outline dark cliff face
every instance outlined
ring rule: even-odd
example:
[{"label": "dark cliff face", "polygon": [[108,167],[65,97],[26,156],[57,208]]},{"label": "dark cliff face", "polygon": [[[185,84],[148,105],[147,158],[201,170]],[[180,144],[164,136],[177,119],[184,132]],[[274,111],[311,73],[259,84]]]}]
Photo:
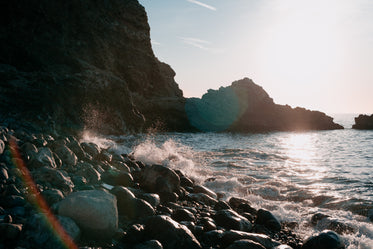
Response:
[{"label": "dark cliff face", "polygon": [[369,130],[373,130],[373,114],[369,116],[370,115],[365,115],[361,114],[357,117],[355,117],[355,124],[351,127],[354,129]]},{"label": "dark cliff face", "polygon": [[231,86],[226,87],[222,87],[218,90],[210,90],[200,99],[188,99],[186,106],[186,110],[191,123],[195,127],[204,131],[226,131],[249,132],[286,131],[319,130],[343,129],[343,127],[334,123],[332,118],[321,112],[307,110],[303,108],[291,108],[290,106],[276,105],[263,88],[255,84],[252,80],[245,78],[245,79],[233,82]]},{"label": "dark cliff face", "polygon": [[[146,12],[137,0],[113,0],[109,1],[87,0],[56,1],[39,0],[35,1],[16,0],[1,2],[0,7],[1,28],[0,33],[0,119],[10,122],[14,120],[27,120],[40,126],[56,126],[56,128],[81,128],[85,127],[109,133],[120,133],[124,131],[139,131],[151,126],[155,123],[161,123],[166,130],[175,130],[188,129],[188,123],[184,111],[184,99],[181,91],[174,80],[175,73],[169,66],[158,61],[152,50]],[[170,113],[179,113],[171,118]]]}]

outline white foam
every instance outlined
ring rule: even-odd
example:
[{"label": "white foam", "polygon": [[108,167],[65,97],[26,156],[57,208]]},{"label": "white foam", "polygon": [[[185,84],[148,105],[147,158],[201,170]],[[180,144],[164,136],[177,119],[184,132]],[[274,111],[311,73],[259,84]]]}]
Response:
[{"label": "white foam", "polygon": [[115,147],[117,144],[112,140],[99,135],[91,131],[86,130],[82,132],[80,141],[81,143],[83,142],[92,143],[96,144],[99,148],[103,149],[107,149],[113,147]]}]

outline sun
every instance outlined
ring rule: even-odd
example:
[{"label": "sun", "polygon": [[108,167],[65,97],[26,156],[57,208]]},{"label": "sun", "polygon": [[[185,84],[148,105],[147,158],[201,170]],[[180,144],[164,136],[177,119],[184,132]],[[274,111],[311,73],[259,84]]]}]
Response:
[{"label": "sun", "polygon": [[284,0],[277,2],[272,20],[266,32],[266,37],[260,46],[260,58],[262,67],[281,78],[290,82],[303,83],[311,83],[318,79],[324,78],[336,71],[341,59],[342,41],[340,35],[342,31],[337,28],[343,8],[337,1],[331,0],[327,1],[321,0],[308,1],[302,0]]}]

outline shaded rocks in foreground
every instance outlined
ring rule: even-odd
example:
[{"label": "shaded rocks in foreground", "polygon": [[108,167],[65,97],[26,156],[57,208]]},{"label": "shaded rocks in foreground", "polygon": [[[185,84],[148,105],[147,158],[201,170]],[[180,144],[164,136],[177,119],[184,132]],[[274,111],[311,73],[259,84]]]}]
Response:
[{"label": "shaded rocks in foreground", "polygon": [[351,127],[354,129],[369,130],[373,130],[373,114],[369,116],[370,115],[363,115],[361,114],[357,117],[355,117],[355,124]]}]

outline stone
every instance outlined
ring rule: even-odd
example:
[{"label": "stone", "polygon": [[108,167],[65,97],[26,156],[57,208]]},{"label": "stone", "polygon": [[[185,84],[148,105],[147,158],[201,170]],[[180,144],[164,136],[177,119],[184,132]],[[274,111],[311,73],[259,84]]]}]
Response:
[{"label": "stone", "polygon": [[180,186],[180,179],[178,175],[177,175],[175,171],[167,167],[160,165],[153,165],[144,168],[141,181],[141,186],[148,191],[154,193],[159,193],[163,192],[168,193],[179,192]]},{"label": "stone", "polygon": [[203,193],[208,195],[209,196],[214,199],[217,199],[217,197],[216,193],[206,187],[205,187],[201,185],[195,185],[193,188],[193,192],[196,193]]},{"label": "stone", "polygon": [[161,215],[157,215],[148,218],[145,223],[145,232],[149,238],[159,240],[165,249],[173,249],[177,248],[182,249],[198,249],[202,248],[200,244],[191,232],[187,227],[178,223],[167,216]]},{"label": "stone", "polygon": [[86,157],[85,152],[81,146],[77,138],[70,136],[69,139],[68,146],[74,153],[79,159],[82,159]]},{"label": "stone", "polygon": [[202,235],[202,241],[204,245],[211,247],[215,247],[220,244],[220,241],[223,236],[224,231],[222,230],[214,230],[206,232]]},{"label": "stone", "polygon": [[215,199],[206,194],[202,193],[196,193],[198,194],[191,193],[187,195],[187,199],[193,200],[194,201],[201,202],[205,204],[210,206],[214,206],[218,201]]},{"label": "stone", "polygon": [[128,189],[122,186],[115,186],[111,191],[111,193],[115,195],[117,199],[118,214],[126,216],[129,219],[137,219],[142,218],[156,214],[155,213],[155,211],[153,207],[147,202],[141,199],[136,198],[134,194]]},{"label": "stone", "polygon": [[36,182],[47,183],[48,183],[64,192],[66,194],[71,192],[74,187],[74,185],[70,178],[67,174],[62,171],[59,170],[46,167],[43,167],[34,172],[33,171],[34,178]]},{"label": "stone", "polygon": [[208,232],[209,231],[216,230],[217,228],[215,222],[212,218],[208,217],[202,217],[200,220],[200,221],[203,225],[204,231]]},{"label": "stone", "polygon": [[229,204],[232,208],[237,209],[240,205],[245,204],[250,204],[250,202],[244,199],[236,197],[231,197],[228,202],[229,202]]},{"label": "stone", "polygon": [[21,147],[21,151],[22,151],[24,156],[26,157],[24,158],[31,158],[37,154],[38,152],[38,151],[37,147],[33,144],[29,142],[24,143]]},{"label": "stone", "polygon": [[57,165],[55,161],[53,155],[53,153],[49,148],[45,147],[41,147],[43,148],[39,148],[37,153],[34,154],[31,158],[30,162],[28,163],[29,167],[34,168],[48,167],[53,168],[57,168]]},{"label": "stone", "polygon": [[0,164],[0,181],[6,181],[9,177],[7,169],[4,167],[3,168]]},{"label": "stone", "polygon": [[274,249],[294,249],[290,246],[286,245],[280,245],[273,248]]},{"label": "stone", "polygon": [[10,195],[8,196],[0,196],[0,206],[6,208],[11,208],[19,206],[24,206],[26,203],[25,199],[23,197],[15,195]]},{"label": "stone", "polygon": [[[42,214],[38,213],[33,215],[28,219],[26,224],[24,228],[24,237],[28,245],[32,245],[37,248],[52,248],[61,249],[66,248],[64,244],[60,242],[60,239],[53,230],[50,226],[50,221]],[[67,217],[60,216],[56,216],[58,222],[73,241],[78,241],[81,233],[79,228],[75,222],[71,219]]]},{"label": "stone", "polygon": [[0,155],[2,155],[4,151],[5,147],[5,145],[4,141],[0,139]]},{"label": "stone", "polygon": [[266,249],[265,247],[258,243],[251,240],[245,239],[241,239],[243,240],[238,240],[233,243],[226,248],[227,249],[262,249]]},{"label": "stone", "polygon": [[179,222],[184,221],[195,221],[195,216],[194,218],[193,212],[192,214],[189,210],[182,208],[181,208],[174,211],[171,216],[172,219]]},{"label": "stone", "polygon": [[63,193],[60,190],[56,189],[46,189],[48,190],[44,190],[41,194],[42,196],[49,206],[51,206],[56,203],[61,201],[64,197]]},{"label": "stone", "polygon": [[81,143],[81,148],[82,146],[83,150],[89,154],[94,158],[98,156],[100,152],[100,149],[97,144],[89,142],[85,142]]},{"label": "stone", "polygon": [[4,223],[0,224],[0,235],[1,233],[0,241],[7,241],[5,242],[13,241],[17,240],[22,230],[22,225],[20,224],[13,224],[7,223]]},{"label": "stone", "polygon": [[70,166],[75,166],[77,163],[78,159],[76,155],[65,145],[56,146],[56,147],[54,150],[54,151],[62,161],[63,165]]},{"label": "stone", "polygon": [[272,213],[268,211],[263,209],[259,209],[257,213],[257,217],[255,221],[256,224],[264,225],[267,228],[273,231],[275,231],[277,232],[281,230],[281,225],[279,221],[277,219]]},{"label": "stone", "polygon": [[158,194],[151,194],[147,193],[143,193],[138,195],[138,198],[142,199],[146,201],[150,204],[155,208],[156,207],[160,204],[160,198]]},{"label": "stone", "polygon": [[82,230],[85,235],[92,238],[106,240],[112,238],[118,227],[118,217],[117,200],[115,196],[107,192],[96,190],[87,190],[72,193],[59,203],[58,210],[59,215],[69,217],[75,221]]},{"label": "stone", "polygon": [[243,232],[241,231],[230,230],[224,232],[221,239],[223,245],[229,245],[233,243],[235,241],[245,239],[251,240],[258,243],[263,246],[267,249],[271,249],[276,246],[280,245],[280,243],[271,239],[269,236],[261,234]]},{"label": "stone", "polygon": [[144,231],[144,225],[140,224],[133,224],[129,226],[125,235],[124,236],[123,241],[127,243],[134,244],[140,243],[146,240],[146,235]]},{"label": "stone", "polygon": [[302,249],[342,249],[346,248],[345,245],[342,240],[338,234],[332,231],[330,231],[326,230],[315,236],[312,236],[305,241],[302,247]]},{"label": "stone", "polygon": [[221,200],[215,204],[214,209],[215,210],[219,211],[220,210],[227,209],[231,209],[230,205],[226,202],[225,201],[221,201]]},{"label": "stone", "polygon": [[102,181],[110,185],[117,186],[131,187],[134,186],[134,182],[133,178],[131,174],[123,171],[113,170],[106,170],[101,176]]},{"label": "stone", "polygon": [[163,247],[161,243],[159,241],[155,240],[148,240],[150,241],[146,241],[138,244],[133,247],[133,249],[163,249]]},{"label": "stone", "polygon": [[180,176],[180,185],[185,188],[186,187],[191,187],[191,189],[194,185],[193,181],[192,180],[185,176]]},{"label": "stone", "polygon": [[213,217],[217,225],[226,229],[230,229],[235,230],[248,232],[252,230],[252,224],[244,217],[240,215],[234,211],[230,209],[226,209],[228,210],[221,210],[217,211],[215,215]]},{"label": "stone", "polygon": [[84,162],[79,162],[76,167],[80,169],[76,172],[77,175],[82,176],[89,182],[87,183],[96,184],[101,180],[101,175],[91,164]]}]

